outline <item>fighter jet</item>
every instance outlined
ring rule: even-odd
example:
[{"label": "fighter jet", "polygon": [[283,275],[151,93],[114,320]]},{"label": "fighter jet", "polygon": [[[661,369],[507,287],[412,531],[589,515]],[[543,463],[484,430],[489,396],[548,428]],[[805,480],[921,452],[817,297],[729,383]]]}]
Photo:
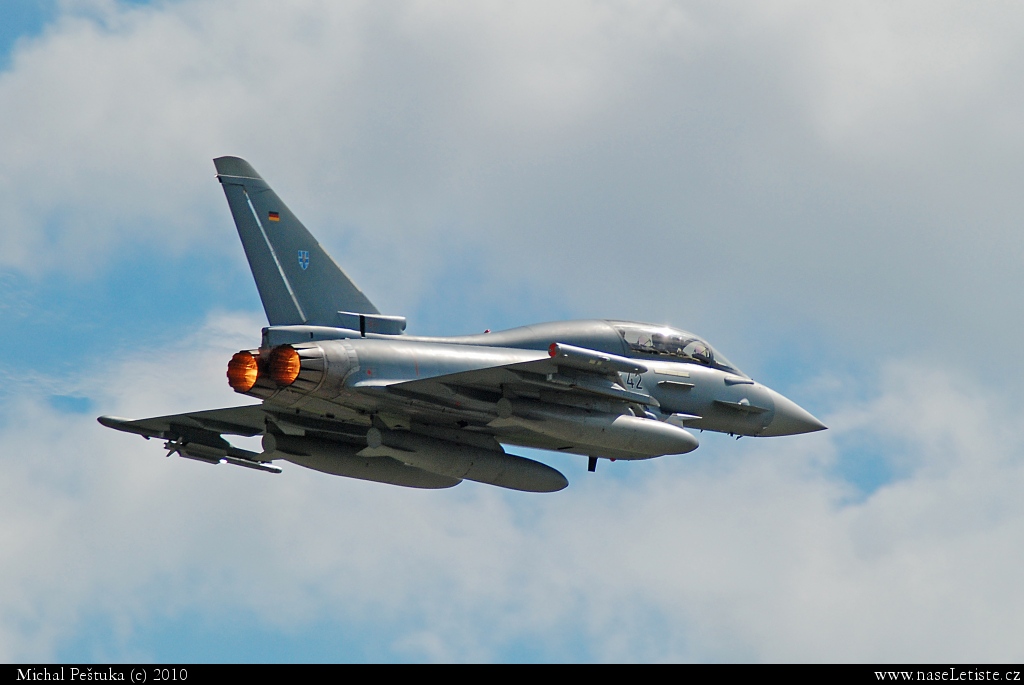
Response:
[{"label": "fighter jet", "polygon": [[[286,462],[330,474],[414,488],[441,489],[468,480],[526,492],[555,492],[569,485],[563,473],[546,464],[504,451],[508,445],[586,456],[591,473],[600,460],[636,460],[689,453],[699,446],[693,430],[722,432],[735,436],[785,436],[821,430],[826,426],[797,404],[746,375],[701,337],[673,327],[616,320],[563,321],[467,336],[429,337],[407,335],[405,317],[382,314],[347,276],[250,164],[238,157],[220,157],[214,163],[268,319],[259,348],[236,352],[227,365],[227,382],[236,393],[259,399],[261,403],[136,420],[105,416],[97,419],[103,426],[165,441],[166,453],[212,464],[224,463],[275,473],[282,470],[275,462]],[[233,446],[224,436],[262,436],[262,453]]]}]

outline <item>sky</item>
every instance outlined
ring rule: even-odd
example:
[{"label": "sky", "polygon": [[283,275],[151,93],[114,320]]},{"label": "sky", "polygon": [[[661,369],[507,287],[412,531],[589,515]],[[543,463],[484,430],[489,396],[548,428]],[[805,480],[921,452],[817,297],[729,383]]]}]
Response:
[{"label": "sky", "polygon": [[[1024,657],[1024,507],[1022,335],[1024,122],[1024,8],[1014,3],[621,1],[512,2],[268,0],[8,0],[0,10],[0,392],[0,661],[106,662],[594,662],[1021,661]],[[407,316],[410,334],[459,334],[569,318],[617,318],[668,324],[701,334],[749,375],[790,397],[825,422],[830,430],[805,436],[739,440],[703,432],[697,452],[638,463],[604,463],[591,475],[582,456],[530,452],[565,473],[571,486],[553,496],[519,493],[467,482],[449,491],[423,492],[334,477],[288,465],[281,476],[164,457],[160,445],[98,426],[98,414],[141,417],[239,404],[223,377],[231,353],[258,345],[263,312],[210,160],[234,154],[250,161],[383,313]]]}]

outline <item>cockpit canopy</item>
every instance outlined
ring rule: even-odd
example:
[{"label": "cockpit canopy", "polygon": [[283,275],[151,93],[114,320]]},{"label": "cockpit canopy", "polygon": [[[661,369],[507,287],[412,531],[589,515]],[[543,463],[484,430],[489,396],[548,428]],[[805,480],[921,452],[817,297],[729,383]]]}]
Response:
[{"label": "cockpit canopy", "polygon": [[635,323],[615,322],[612,325],[622,338],[630,352],[645,357],[664,357],[672,361],[693,362],[742,376],[747,377],[721,354],[716,351],[704,340],[688,332],[674,328]]}]

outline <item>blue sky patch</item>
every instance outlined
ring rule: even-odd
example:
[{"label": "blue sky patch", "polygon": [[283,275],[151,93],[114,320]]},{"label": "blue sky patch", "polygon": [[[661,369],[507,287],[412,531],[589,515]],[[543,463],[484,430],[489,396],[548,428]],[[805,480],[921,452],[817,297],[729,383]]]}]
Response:
[{"label": "blue sky patch", "polygon": [[0,23],[0,69],[9,68],[12,51],[19,39],[32,37],[40,34],[46,24],[57,15],[56,0],[4,0],[2,19]]},{"label": "blue sky patch", "polygon": [[91,413],[94,409],[94,402],[90,399],[86,397],[63,395],[54,395],[49,398],[48,402],[53,408],[62,413],[75,414],[86,414]]}]

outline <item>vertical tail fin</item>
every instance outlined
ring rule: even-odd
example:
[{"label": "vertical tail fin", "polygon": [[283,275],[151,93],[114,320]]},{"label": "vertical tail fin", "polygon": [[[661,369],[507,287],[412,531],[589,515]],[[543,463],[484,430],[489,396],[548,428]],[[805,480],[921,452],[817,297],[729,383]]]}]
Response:
[{"label": "vertical tail fin", "polygon": [[219,180],[222,185],[265,310],[270,325],[291,325],[304,324],[333,326],[338,325],[338,311],[360,314],[380,314],[377,309],[344,273],[269,186],[246,161],[236,157],[221,157],[214,160]]}]

